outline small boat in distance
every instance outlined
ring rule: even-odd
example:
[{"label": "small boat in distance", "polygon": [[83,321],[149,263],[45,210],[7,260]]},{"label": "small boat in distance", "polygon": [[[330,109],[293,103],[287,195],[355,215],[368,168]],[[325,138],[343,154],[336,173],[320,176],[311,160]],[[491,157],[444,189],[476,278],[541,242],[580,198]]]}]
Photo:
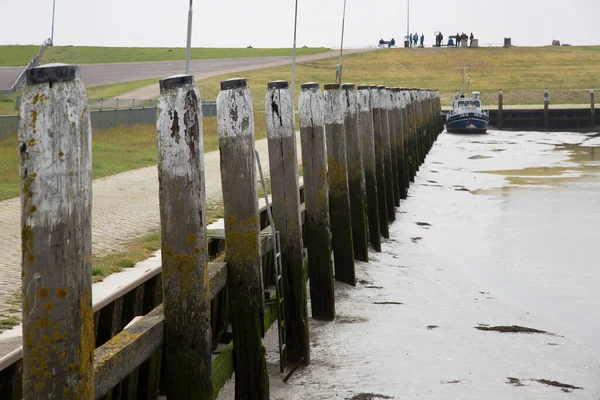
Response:
[{"label": "small boat in distance", "polygon": [[448,133],[469,133],[482,134],[487,132],[489,121],[489,112],[481,109],[480,92],[474,91],[472,98],[465,98],[464,93],[456,98],[453,103],[453,110],[446,113],[446,129]]}]

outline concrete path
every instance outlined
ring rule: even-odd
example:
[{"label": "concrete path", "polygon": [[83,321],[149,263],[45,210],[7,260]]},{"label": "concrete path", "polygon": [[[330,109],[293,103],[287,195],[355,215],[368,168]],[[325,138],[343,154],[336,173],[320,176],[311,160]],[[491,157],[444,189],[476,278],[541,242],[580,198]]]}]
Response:
[{"label": "concrete path", "polygon": [[25,67],[25,66],[21,67],[0,67],[0,89],[10,89]]}]

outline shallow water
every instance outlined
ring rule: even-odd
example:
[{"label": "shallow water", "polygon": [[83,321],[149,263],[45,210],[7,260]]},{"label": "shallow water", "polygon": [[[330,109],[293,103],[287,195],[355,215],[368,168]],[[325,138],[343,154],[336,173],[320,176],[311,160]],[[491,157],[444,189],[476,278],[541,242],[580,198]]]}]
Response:
[{"label": "shallow water", "polygon": [[[600,293],[597,289],[600,277],[597,259],[600,219],[600,169],[587,146],[600,144],[597,139],[577,133],[490,132],[486,135],[471,136],[442,134],[435,144],[390,229],[391,239],[384,242],[382,253],[371,253],[371,263],[357,263],[357,287],[336,284],[336,321],[328,322],[311,321],[311,366],[300,368],[285,385],[281,380],[274,331],[266,339],[272,399],[350,399],[362,393],[380,394],[394,398],[461,399],[555,399],[567,395],[558,388],[546,386],[529,379],[550,379],[584,388],[568,394],[569,398],[598,398],[600,394]],[[524,326],[548,331],[554,335],[501,334],[473,329],[480,324]],[[233,398],[230,384],[218,398]],[[525,385],[514,387],[508,377],[520,378]]]}]

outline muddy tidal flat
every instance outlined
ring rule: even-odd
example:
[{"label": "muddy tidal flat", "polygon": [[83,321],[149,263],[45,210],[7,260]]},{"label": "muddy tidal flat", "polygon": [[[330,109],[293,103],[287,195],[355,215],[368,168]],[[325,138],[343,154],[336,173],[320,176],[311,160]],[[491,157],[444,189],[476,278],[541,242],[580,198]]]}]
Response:
[{"label": "muddy tidal flat", "polygon": [[[589,399],[600,399],[600,261],[600,138],[595,134],[491,131],[486,135],[463,135],[441,134],[426,160],[390,228],[391,238],[384,243],[382,253],[370,253],[371,263],[357,262],[357,286],[336,284],[336,321],[330,322],[311,321],[311,366],[299,368],[285,384],[279,371],[276,337],[272,329],[265,340],[269,364],[272,399]],[[233,398],[231,381],[223,390],[219,399]]]}]

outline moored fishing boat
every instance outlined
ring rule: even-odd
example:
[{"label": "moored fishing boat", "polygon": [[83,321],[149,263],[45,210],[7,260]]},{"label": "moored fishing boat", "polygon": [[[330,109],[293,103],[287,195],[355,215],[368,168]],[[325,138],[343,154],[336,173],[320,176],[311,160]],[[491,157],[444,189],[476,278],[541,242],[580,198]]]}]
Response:
[{"label": "moored fishing boat", "polygon": [[472,98],[467,98],[463,95],[456,98],[453,103],[453,110],[446,113],[446,130],[450,133],[477,133],[481,134],[487,132],[489,121],[489,115],[488,111],[482,110],[481,105],[480,93],[475,91]]}]

